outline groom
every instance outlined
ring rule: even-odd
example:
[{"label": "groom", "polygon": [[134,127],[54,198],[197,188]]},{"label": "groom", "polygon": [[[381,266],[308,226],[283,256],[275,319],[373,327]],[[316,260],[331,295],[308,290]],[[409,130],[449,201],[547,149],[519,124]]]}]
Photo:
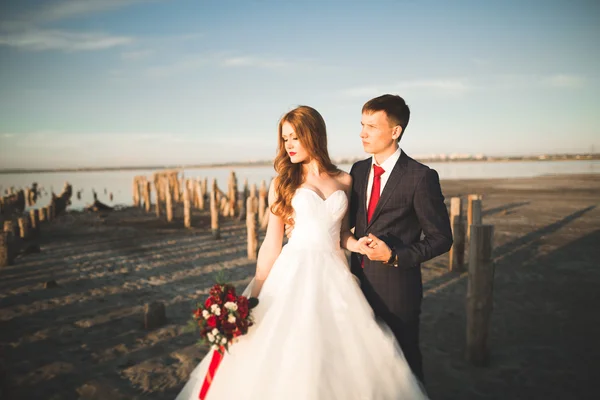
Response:
[{"label": "groom", "polygon": [[437,172],[411,158],[399,148],[399,142],[405,131],[410,117],[409,108],[400,96],[386,94],[365,102],[362,111],[362,130],[360,135],[364,150],[373,156],[353,164],[350,173],[353,179],[350,213],[350,224],[356,238],[367,237],[362,246],[361,254],[353,253],[351,259],[351,272],[360,279],[362,291],[378,317],[388,325],[396,337],[414,374],[423,382],[422,358],[419,346],[419,322],[422,296],[421,263],[449,251],[453,241],[449,219]]}]

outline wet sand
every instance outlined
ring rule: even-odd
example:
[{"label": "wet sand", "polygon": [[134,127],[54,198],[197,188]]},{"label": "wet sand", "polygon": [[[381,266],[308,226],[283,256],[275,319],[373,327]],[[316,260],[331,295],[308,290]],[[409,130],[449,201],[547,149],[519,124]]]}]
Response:
[{"label": "wet sand", "polygon": [[[196,344],[197,337],[183,331],[195,301],[204,298],[217,272],[224,269],[239,288],[246,286],[254,272],[254,263],[246,259],[245,224],[225,218],[220,241],[211,238],[209,214],[195,211],[192,229],[184,229],[181,218],[170,225],[139,209],[127,208],[106,214],[71,212],[43,227],[39,253],[18,258],[14,266],[0,269],[0,399],[173,399],[207,349]],[[466,273],[447,272],[448,254],[439,257],[423,265],[425,296],[422,309],[421,338],[427,389],[432,399],[591,399],[597,386],[592,371],[600,371],[600,314],[597,310],[600,294],[600,174],[519,179],[442,181],[445,198],[472,193],[484,194],[483,221],[495,225],[495,258],[494,306],[489,343],[491,350],[490,366],[472,367],[464,360]],[[157,300],[166,303],[167,325],[152,331],[143,330],[143,304]],[[59,287],[44,289],[44,281],[55,280]]]}]

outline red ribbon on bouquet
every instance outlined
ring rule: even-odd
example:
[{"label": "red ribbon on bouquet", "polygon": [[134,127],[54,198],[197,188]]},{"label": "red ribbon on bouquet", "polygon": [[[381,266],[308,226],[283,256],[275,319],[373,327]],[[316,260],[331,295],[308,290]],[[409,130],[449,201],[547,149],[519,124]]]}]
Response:
[{"label": "red ribbon on bouquet", "polygon": [[199,400],[204,400],[206,397],[209,388],[211,384],[217,370],[222,360],[225,350],[223,346],[221,346],[220,351],[214,350],[210,364],[199,395]]}]

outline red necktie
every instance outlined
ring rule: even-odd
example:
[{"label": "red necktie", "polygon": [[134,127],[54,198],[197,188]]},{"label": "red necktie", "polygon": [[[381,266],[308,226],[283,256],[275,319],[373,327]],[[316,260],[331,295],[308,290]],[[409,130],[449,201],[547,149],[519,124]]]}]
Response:
[{"label": "red necktie", "polygon": [[374,174],[373,179],[373,183],[369,202],[368,206],[367,217],[367,222],[370,222],[375,210],[375,209],[380,197],[381,187],[381,176],[385,171],[380,167],[376,165],[373,165]]},{"label": "red necktie", "polygon": [[[374,164],[373,163],[373,168],[374,172],[372,188],[368,206],[367,213],[367,222],[371,221],[373,215],[380,197],[381,187],[381,176],[385,171],[384,169]],[[364,256],[361,265],[364,269]]]}]

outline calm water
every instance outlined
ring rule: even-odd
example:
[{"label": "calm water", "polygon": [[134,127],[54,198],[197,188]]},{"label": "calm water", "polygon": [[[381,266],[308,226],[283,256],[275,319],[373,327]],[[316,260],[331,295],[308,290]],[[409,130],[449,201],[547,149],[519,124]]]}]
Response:
[{"label": "calm water", "polygon": [[[130,171],[90,172],[16,174],[0,174],[0,189],[2,193],[9,187],[19,188],[29,186],[36,181],[46,192],[36,206],[45,205],[49,202],[51,189],[58,195],[62,190],[66,180],[73,185],[74,192],[81,190],[81,201],[73,195],[71,209],[80,209],[93,202],[92,188],[96,190],[99,200],[110,205],[132,205],[132,184],[134,176],[144,175],[150,178],[154,170],[132,170]],[[555,174],[593,174],[600,173],[600,160],[592,161],[542,161],[520,162],[488,162],[429,163],[428,165],[437,170],[442,180],[531,177]],[[221,189],[225,189],[231,168],[200,168],[184,170],[184,176],[188,178],[208,178],[210,185],[211,179],[216,178]],[[274,175],[274,169],[270,167],[235,168],[240,189],[246,177],[250,184],[254,183],[258,186],[263,178],[268,183]],[[342,170],[349,171],[351,165],[339,165]],[[113,201],[109,200],[109,193],[113,193]]]}]

